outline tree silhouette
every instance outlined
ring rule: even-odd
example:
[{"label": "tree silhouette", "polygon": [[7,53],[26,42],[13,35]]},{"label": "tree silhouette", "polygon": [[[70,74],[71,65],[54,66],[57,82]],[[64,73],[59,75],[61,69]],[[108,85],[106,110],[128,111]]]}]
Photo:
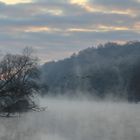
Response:
[{"label": "tree silhouette", "polygon": [[35,92],[39,90],[39,85],[38,87],[37,79],[39,78],[39,74],[38,63],[37,58],[32,57],[32,49],[28,48],[25,48],[22,54],[15,55],[11,54],[6,54],[0,63],[0,111],[3,112],[7,112],[7,116],[11,115],[9,114],[11,113],[20,112],[24,112],[37,107],[32,99]]}]

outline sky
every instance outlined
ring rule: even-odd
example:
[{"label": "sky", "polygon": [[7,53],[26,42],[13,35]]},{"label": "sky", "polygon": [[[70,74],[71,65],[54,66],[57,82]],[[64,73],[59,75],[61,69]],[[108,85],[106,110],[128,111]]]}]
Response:
[{"label": "sky", "polygon": [[35,51],[36,55],[40,58],[41,62],[45,62],[55,60],[59,60],[68,57],[74,53],[86,48],[94,46],[97,46],[97,44],[108,42],[116,42],[123,43],[130,40],[139,40],[140,36],[140,0],[0,0],[0,54],[3,55],[6,53],[17,53],[21,51],[24,47],[32,47]]}]

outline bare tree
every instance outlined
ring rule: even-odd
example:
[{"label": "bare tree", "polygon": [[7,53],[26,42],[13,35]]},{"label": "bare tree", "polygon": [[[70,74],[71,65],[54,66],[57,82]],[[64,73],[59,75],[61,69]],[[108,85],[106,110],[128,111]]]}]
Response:
[{"label": "bare tree", "polygon": [[7,112],[8,114],[14,112],[27,111],[36,107],[35,103],[33,102],[31,98],[32,98],[34,93],[39,90],[39,86],[38,85],[37,80],[39,77],[38,63],[37,58],[32,57],[31,52],[32,54],[32,50],[29,48],[25,48],[22,54],[18,55],[9,54],[5,55],[3,59],[0,63],[0,111],[3,112]]}]

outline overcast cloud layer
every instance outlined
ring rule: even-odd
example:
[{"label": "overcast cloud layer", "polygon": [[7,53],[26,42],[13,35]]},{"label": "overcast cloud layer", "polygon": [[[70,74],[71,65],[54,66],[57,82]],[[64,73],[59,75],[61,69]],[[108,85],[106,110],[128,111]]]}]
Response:
[{"label": "overcast cloud layer", "polygon": [[140,0],[0,0],[0,49],[2,53],[11,52],[15,53],[19,51],[26,46],[31,46],[37,50],[38,54],[42,61],[56,60],[64,58],[71,55],[73,53],[85,48],[90,47],[99,43],[110,41],[124,42],[130,40],[139,40],[140,36]]}]

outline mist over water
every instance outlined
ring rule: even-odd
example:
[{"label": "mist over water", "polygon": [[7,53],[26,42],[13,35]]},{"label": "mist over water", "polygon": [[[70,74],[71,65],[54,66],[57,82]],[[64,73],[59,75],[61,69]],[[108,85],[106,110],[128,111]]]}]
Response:
[{"label": "mist over water", "polygon": [[0,140],[140,140],[140,104],[132,104],[125,102],[98,101],[93,101],[73,99],[70,100],[62,98],[47,98],[45,99],[41,99],[41,105],[48,107],[46,111],[42,112],[35,112],[23,114],[19,117],[4,118],[0,117]]}]

